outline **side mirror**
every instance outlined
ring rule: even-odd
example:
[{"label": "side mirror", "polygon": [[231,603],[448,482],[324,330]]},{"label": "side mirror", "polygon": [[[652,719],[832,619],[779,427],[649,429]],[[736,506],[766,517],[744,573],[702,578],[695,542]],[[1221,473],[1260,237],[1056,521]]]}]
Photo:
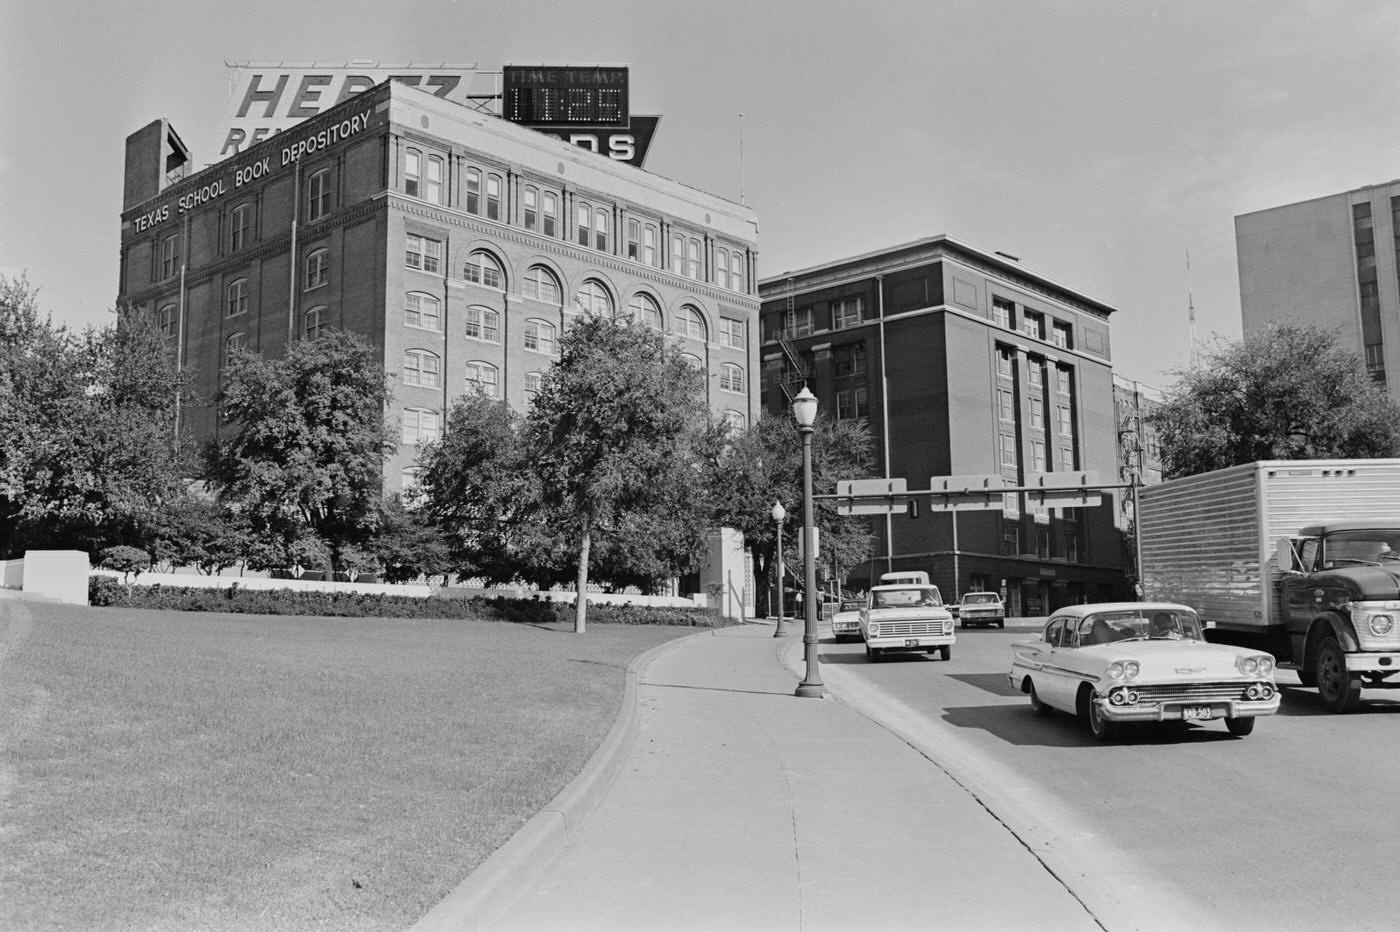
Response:
[{"label": "side mirror", "polygon": [[1276,551],[1276,562],[1279,570],[1283,572],[1301,572],[1301,559],[1298,550],[1299,539],[1285,537],[1279,539]]}]

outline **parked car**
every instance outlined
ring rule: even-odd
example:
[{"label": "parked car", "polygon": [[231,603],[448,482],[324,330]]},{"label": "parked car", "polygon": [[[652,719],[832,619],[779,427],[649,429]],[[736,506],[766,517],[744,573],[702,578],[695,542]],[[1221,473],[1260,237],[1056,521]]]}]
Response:
[{"label": "parked car", "polygon": [[1035,713],[1046,716],[1056,709],[1085,718],[1094,737],[1106,741],[1115,738],[1123,723],[1223,720],[1230,734],[1242,736],[1252,733],[1256,717],[1276,713],[1280,704],[1280,693],[1274,679],[1274,657],[1261,651],[1205,642],[1196,612],[1184,605],[1163,602],[1086,604],[1065,607],[1052,614],[1038,639],[1016,642],[1009,677],[1012,687],[1028,694]]},{"label": "parked car", "polygon": [[993,625],[998,628],[1004,628],[1005,620],[1005,609],[999,593],[978,591],[964,593],[957,607],[955,614],[962,625],[980,624]]},{"label": "parked car", "polygon": [[839,604],[836,613],[832,616],[831,623],[832,634],[837,641],[860,638],[860,628],[859,621],[860,613],[865,607],[864,599],[843,599]]},{"label": "parked car", "polygon": [[935,585],[881,585],[871,588],[859,617],[860,633],[865,642],[867,658],[873,662],[888,652],[937,652],[943,660],[951,659],[951,647],[955,641],[954,623],[951,615],[943,605],[939,591]]}]

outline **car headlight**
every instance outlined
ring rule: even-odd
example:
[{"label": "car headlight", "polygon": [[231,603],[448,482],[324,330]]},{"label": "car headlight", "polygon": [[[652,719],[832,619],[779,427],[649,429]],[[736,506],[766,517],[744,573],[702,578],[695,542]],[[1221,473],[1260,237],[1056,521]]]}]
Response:
[{"label": "car headlight", "polygon": [[1264,655],[1259,658],[1259,673],[1262,675],[1270,675],[1274,670],[1275,662],[1272,656]]},{"label": "car headlight", "polygon": [[1371,616],[1369,622],[1369,626],[1373,634],[1380,636],[1386,636],[1390,634],[1394,628],[1394,621],[1392,616],[1387,614],[1377,614]]},{"label": "car headlight", "polygon": [[871,623],[868,627],[869,635],[873,637],[878,636],[879,632],[879,628],[877,624]]},{"label": "car headlight", "polygon": [[1267,676],[1271,674],[1274,668],[1274,659],[1269,655],[1249,655],[1237,659],[1237,669],[1246,676]]},{"label": "car headlight", "polygon": [[1241,673],[1250,676],[1258,675],[1258,657],[1249,656],[1241,659],[1238,667]]},{"label": "car headlight", "polygon": [[1140,671],[1140,666],[1138,662],[1129,660],[1130,661],[1116,661],[1110,664],[1107,669],[1107,676],[1112,679],[1124,679],[1136,677]]}]

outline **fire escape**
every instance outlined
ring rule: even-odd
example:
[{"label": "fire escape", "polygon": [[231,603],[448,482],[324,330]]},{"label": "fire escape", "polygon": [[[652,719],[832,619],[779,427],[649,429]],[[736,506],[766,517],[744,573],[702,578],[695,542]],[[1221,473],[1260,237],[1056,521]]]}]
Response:
[{"label": "fire escape", "polygon": [[796,320],[795,298],[790,290],[787,299],[787,305],[783,321],[777,333],[777,340],[784,354],[784,360],[780,385],[789,407],[795,396],[807,382],[808,374],[799,354],[791,343],[789,325]]}]

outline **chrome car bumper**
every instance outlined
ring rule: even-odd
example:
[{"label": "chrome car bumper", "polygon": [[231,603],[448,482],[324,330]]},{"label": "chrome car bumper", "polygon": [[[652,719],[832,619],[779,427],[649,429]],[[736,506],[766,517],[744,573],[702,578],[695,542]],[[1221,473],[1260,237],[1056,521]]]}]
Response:
[{"label": "chrome car bumper", "polygon": [[[1098,696],[1093,700],[1099,707],[1105,719],[1114,722],[1152,722],[1186,720],[1208,720],[1269,715],[1277,712],[1281,702],[1281,693],[1275,692],[1271,698],[1266,700],[1207,699],[1189,699],[1142,702],[1131,705],[1114,705],[1107,698]],[[1188,710],[1209,708],[1212,714],[1208,717],[1188,713]]]},{"label": "chrome car bumper", "polygon": [[866,643],[873,649],[894,651],[907,650],[912,651],[923,650],[931,647],[950,646],[955,643],[956,639],[955,635],[906,635],[869,637],[865,638]]}]

